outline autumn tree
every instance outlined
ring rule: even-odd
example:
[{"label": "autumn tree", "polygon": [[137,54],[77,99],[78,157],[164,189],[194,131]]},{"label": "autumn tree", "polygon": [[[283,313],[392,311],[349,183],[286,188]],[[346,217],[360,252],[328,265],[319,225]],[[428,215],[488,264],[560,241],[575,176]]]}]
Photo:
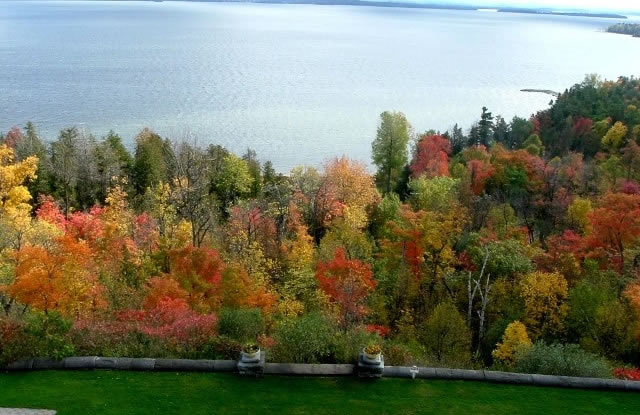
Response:
[{"label": "autumn tree", "polygon": [[58,311],[67,316],[71,316],[76,318],[94,314],[106,306],[103,296],[103,288],[93,271],[93,267],[90,250],[86,243],[76,241],[68,236],[60,238],[55,246],[50,249],[32,246],[25,247],[16,254],[16,280],[8,289],[9,294],[15,297],[18,302],[46,312]]},{"label": "autumn tree", "polygon": [[408,158],[408,144],[411,132],[411,127],[404,114],[396,112],[391,112],[385,111],[380,116],[380,123],[378,127],[376,139],[372,142],[372,151],[373,163],[379,168],[375,178],[379,187],[383,193],[388,193],[394,190],[399,178],[403,167],[407,164]]},{"label": "autumn tree", "polygon": [[339,248],[335,252],[334,257],[331,261],[317,263],[316,277],[320,287],[331,299],[337,306],[341,323],[345,329],[359,321],[366,312],[364,302],[366,298],[375,288],[375,280],[370,266],[358,260],[351,260],[347,259],[345,251]]},{"label": "autumn tree", "polygon": [[392,223],[392,237],[381,242],[380,257],[386,273],[393,274],[406,270],[410,278],[399,282],[402,286],[393,288],[394,302],[409,302],[416,316],[423,315],[435,306],[438,298],[437,290],[444,290],[445,295],[454,296],[451,286],[447,282],[447,277],[453,270],[458,261],[454,247],[468,219],[467,212],[463,207],[455,205],[445,212],[429,211],[413,211],[407,207],[403,209],[397,222]]},{"label": "autumn tree", "polygon": [[561,274],[557,273],[547,273],[536,271],[528,274],[523,277],[520,284],[521,294],[524,301],[525,309],[525,323],[530,330],[533,338],[537,339],[541,337],[557,335],[563,328],[563,322],[568,310],[566,301],[568,296],[568,287],[567,282]]},{"label": "autumn tree", "polygon": [[451,152],[451,145],[448,139],[442,135],[432,134],[423,134],[420,138],[416,145],[414,157],[411,163],[410,167],[413,177],[423,176],[430,178],[437,176],[449,176],[449,155]]},{"label": "autumn tree", "polygon": [[209,248],[188,246],[188,247],[171,252],[171,272],[170,277],[178,282],[179,284],[188,294],[187,300],[191,307],[205,311],[217,310],[221,301],[222,293],[219,288],[221,283],[223,271],[225,270],[225,265],[217,252]]},{"label": "autumn tree", "polygon": [[622,122],[618,121],[609,129],[602,139],[602,144],[607,147],[613,149],[617,149],[621,147],[627,134],[628,129]]},{"label": "autumn tree", "polygon": [[640,235],[640,195],[617,193],[609,193],[602,199],[599,207],[594,209],[587,215],[592,231],[586,242],[591,251],[589,255],[601,258],[611,263],[614,268],[620,272],[624,271],[626,258],[625,254],[631,245],[635,243]]},{"label": "autumn tree", "polygon": [[31,208],[31,196],[26,185],[28,181],[35,178],[38,160],[35,156],[31,156],[20,162],[16,162],[14,150],[3,143],[0,147],[0,252],[7,248],[19,249],[21,245],[31,220],[30,216]]},{"label": "autumn tree", "polygon": [[501,361],[510,366],[513,365],[516,352],[532,345],[531,341],[529,338],[525,325],[518,321],[514,321],[508,325],[505,331],[501,342],[496,345],[496,349],[492,352],[492,356],[496,359]]}]

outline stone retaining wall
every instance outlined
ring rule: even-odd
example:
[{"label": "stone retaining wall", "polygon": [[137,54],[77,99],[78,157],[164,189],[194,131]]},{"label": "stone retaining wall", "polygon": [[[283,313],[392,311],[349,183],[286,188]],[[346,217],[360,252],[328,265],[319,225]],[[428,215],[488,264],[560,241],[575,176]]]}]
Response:
[{"label": "stone retaining wall", "polygon": [[[622,390],[640,392],[640,382],[614,379],[587,378],[490,371],[486,370],[468,370],[420,367],[386,366],[384,370],[384,377],[413,378],[412,370],[418,379],[441,379],[479,381],[508,384],[610,390]],[[71,357],[58,361],[47,359],[31,359],[12,363],[5,368],[9,371],[42,370],[76,370],[99,369],[150,371],[233,372],[237,372],[237,361],[231,360],[152,359],[148,358],[117,358],[90,356],[83,357]],[[323,376],[353,376],[357,366],[349,364],[305,364],[283,363],[265,363],[264,374],[277,375]]]}]

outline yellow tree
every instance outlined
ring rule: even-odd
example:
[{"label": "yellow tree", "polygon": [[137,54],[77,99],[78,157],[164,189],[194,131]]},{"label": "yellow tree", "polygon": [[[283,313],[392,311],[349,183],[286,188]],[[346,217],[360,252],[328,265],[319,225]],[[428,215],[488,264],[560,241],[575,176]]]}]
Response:
[{"label": "yellow tree", "polygon": [[568,295],[568,285],[566,280],[560,273],[548,273],[536,271],[525,275],[520,284],[521,293],[525,306],[525,322],[531,333],[533,338],[536,339],[542,336],[556,334],[563,328],[563,321],[567,314],[568,308],[566,302]]},{"label": "yellow tree", "polygon": [[364,228],[367,224],[366,208],[379,200],[379,195],[376,189],[373,177],[366,171],[366,167],[362,163],[343,157],[334,159],[327,163],[324,170],[324,178],[321,189],[331,196],[333,200],[333,204],[337,205],[337,216],[343,217],[347,216],[348,221],[357,227]]},{"label": "yellow tree", "polygon": [[3,143],[0,147],[0,252],[8,248],[19,249],[23,243],[24,234],[28,229],[31,220],[30,216],[31,206],[30,204],[31,196],[24,182],[35,179],[38,161],[37,157],[31,156],[20,162],[16,162],[14,150]]},{"label": "yellow tree", "polygon": [[620,147],[623,143],[623,141],[628,132],[628,129],[622,122],[618,121],[610,128],[602,139],[602,144],[609,148],[616,149]]},{"label": "yellow tree", "polygon": [[508,325],[502,338],[502,342],[498,343],[496,349],[492,352],[492,356],[496,359],[501,361],[508,365],[512,365],[514,363],[515,353],[523,348],[530,347],[532,343],[527,333],[526,326],[519,321],[514,321]]}]

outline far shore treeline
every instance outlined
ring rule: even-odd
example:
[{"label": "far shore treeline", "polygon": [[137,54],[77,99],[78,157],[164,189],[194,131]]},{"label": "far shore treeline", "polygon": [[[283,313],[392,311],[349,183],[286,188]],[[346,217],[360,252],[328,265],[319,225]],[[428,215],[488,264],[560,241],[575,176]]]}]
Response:
[{"label": "far shore treeline", "polygon": [[631,35],[635,37],[640,37],[640,24],[624,23],[620,23],[610,26],[607,30],[608,32],[622,34]]},{"label": "far shore treeline", "polygon": [[235,359],[243,346],[257,344],[271,361],[313,363],[354,363],[362,347],[380,345],[387,364],[496,369],[548,374],[640,378],[640,301],[640,80],[632,77],[606,81],[594,75],[558,95],[550,107],[531,116],[506,119],[482,107],[478,121],[466,129],[456,125],[447,131],[415,131],[402,112],[382,112],[377,131],[371,131],[374,175],[364,165],[345,156],[327,160],[322,167],[299,166],[282,175],[251,149],[239,156],[218,145],[201,146],[187,137],[161,137],[148,127],[138,133],[131,153],[115,131],[99,139],[74,127],[64,128],[53,142],[44,142],[31,122],[0,134],[0,365],[23,358],[80,355]]}]

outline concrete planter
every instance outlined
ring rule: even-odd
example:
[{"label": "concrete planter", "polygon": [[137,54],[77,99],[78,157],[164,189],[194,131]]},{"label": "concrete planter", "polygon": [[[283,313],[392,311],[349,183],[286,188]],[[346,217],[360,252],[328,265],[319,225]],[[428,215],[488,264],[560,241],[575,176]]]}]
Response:
[{"label": "concrete planter", "polygon": [[357,373],[359,377],[368,378],[379,378],[383,376],[384,370],[384,358],[382,354],[374,355],[372,360],[363,349],[359,356],[357,369]]},{"label": "concrete planter", "polygon": [[380,353],[376,354],[372,354],[368,353],[363,349],[362,354],[364,362],[375,365],[380,363],[382,360],[382,354]]},{"label": "concrete planter", "polygon": [[253,363],[258,362],[260,361],[261,353],[260,349],[256,350],[258,351],[252,353],[248,353],[244,351],[241,352],[241,361],[244,363]]},{"label": "concrete planter", "polygon": [[240,375],[254,376],[258,377],[263,375],[265,366],[265,353],[260,351],[258,352],[249,354],[249,356],[245,357],[244,351],[241,357],[237,364],[237,369]]}]

